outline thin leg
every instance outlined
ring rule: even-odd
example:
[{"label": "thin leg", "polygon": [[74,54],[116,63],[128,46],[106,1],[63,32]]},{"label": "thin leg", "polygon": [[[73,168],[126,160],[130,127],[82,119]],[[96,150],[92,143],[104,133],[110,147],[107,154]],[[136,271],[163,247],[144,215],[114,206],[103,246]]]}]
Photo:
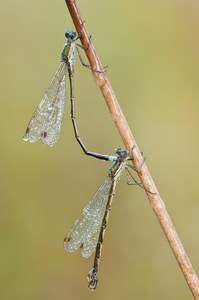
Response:
[{"label": "thin leg", "polygon": [[[85,48],[81,45],[76,43],[76,48],[80,61],[83,66],[87,68],[92,70],[93,71],[100,73],[104,73],[107,71],[103,70],[105,71],[101,71],[93,69],[92,69],[90,65],[85,63],[82,57],[78,48],[79,47],[85,50]],[[104,69],[108,67],[109,66],[105,66]],[[87,50],[89,47],[86,49]]]},{"label": "thin leg", "polygon": [[[127,184],[130,185],[137,185],[143,189],[147,192],[151,194],[156,195],[156,193],[152,192],[149,190],[144,188],[142,184],[143,183],[138,182],[133,176],[129,170],[130,169],[126,168],[127,174],[130,175],[131,178],[133,179],[134,183],[129,182],[127,178]],[[136,168],[128,164],[126,164],[127,166],[131,168],[135,171],[137,172]]]}]

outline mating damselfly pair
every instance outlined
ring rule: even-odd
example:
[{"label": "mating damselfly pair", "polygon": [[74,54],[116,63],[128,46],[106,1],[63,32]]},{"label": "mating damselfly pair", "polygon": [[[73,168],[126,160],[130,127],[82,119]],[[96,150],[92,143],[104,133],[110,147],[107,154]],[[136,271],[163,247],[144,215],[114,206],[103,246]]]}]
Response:
[{"label": "mating damselfly pair", "polygon": [[104,160],[115,162],[110,168],[107,177],[96,193],[93,198],[84,209],[82,214],[73,227],[66,236],[64,240],[64,250],[71,252],[81,248],[82,256],[87,258],[95,252],[94,264],[88,276],[89,285],[89,289],[94,291],[97,286],[99,262],[103,240],[112,201],[116,186],[125,168],[130,173],[127,167],[128,151],[116,147],[116,156],[110,156],[88,151],[79,136],[74,111],[74,85],[73,81],[74,71],[74,62],[76,49],[83,65],[88,66],[83,63],[77,47],[80,46],[76,42],[79,37],[76,32],[68,31],[65,34],[67,41],[61,53],[61,62],[47,90],[35,111],[28,125],[25,133],[23,139],[32,143],[40,140],[49,146],[53,146],[59,138],[64,110],[66,91],[66,85],[65,81],[66,73],[68,72],[70,86],[71,118],[76,139],[80,145],[85,154]]}]

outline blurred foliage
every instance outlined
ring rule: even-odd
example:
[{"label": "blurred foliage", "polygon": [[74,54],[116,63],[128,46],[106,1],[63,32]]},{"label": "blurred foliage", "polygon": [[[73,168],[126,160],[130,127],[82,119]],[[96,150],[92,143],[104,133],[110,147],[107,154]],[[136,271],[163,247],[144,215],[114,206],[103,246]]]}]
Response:
[{"label": "blurred foliage", "polygon": [[[93,258],[86,260],[78,253],[65,253],[62,244],[63,237],[106,176],[109,164],[84,156],[75,141],[69,116],[69,100],[67,104],[61,137],[56,146],[50,149],[41,143],[32,144],[24,143],[21,138],[31,115],[47,87],[59,63],[60,52],[65,41],[64,36],[65,29],[74,29],[64,1],[4,1],[1,5],[0,17],[1,59],[1,149],[1,215],[0,296],[2,300],[79,299],[152,299],[193,299],[191,294],[149,204],[144,192],[140,188],[127,186],[124,177],[118,186],[113,205],[104,245],[100,268],[98,289],[94,294],[88,293],[86,277],[93,262]],[[126,117],[140,147],[147,159],[147,163],[195,269],[199,269],[198,253],[199,201],[198,170],[199,132],[199,86],[198,82],[199,74],[199,5],[198,1],[178,0],[158,1],[87,1],[78,2],[82,14],[103,64],[108,64],[108,75]],[[82,67],[76,58],[75,94],[76,98],[76,113],[81,136],[89,149],[94,151],[111,154],[116,146],[123,146],[99,91],[94,83],[90,72]]]}]

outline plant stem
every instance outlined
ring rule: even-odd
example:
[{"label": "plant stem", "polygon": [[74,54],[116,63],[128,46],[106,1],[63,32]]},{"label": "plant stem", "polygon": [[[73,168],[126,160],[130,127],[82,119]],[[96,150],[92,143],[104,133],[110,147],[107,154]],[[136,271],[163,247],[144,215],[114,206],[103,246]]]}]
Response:
[{"label": "plant stem", "polygon": [[[126,148],[132,154],[134,167],[138,170],[138,175],[150,202],[152,208],[155,213],[173,252],[181,269],[184,276],[195,299],[199,300],[199,280],[184,249],[182,244],[164,204],[156,187],[145,163],[143,163],[143,158],[130,129],[121,109],[115,94],[100,61],[85,25],[77,6],[75,0],[65,0],[67,6],[73,20],[76,30],[79,35],[91,68],[94,80],[98,86],[100,88],[105,101],[109,109],[111,116],[115,123]],[[152,190],[152,193],[147,192]]]}]

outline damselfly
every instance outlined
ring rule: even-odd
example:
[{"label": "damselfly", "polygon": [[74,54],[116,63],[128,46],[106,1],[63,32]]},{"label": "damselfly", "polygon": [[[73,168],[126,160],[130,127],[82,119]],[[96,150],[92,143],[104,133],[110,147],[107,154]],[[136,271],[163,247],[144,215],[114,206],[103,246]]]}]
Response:
[{"label": "damselfly", "polygon": [[41,140],[45,144],[49,146],[53,146],[57,141],[59,137],[60,133],[62,120],[64,111],[66,91],[66,87],[65,78],[67,70],[68,74],[70,83],[70,93],[71,99],[73,96],[73,78],[74,70],[73,68],[76,50],[76,44],[75,42],[79,37],[76,32],[70,31],[66,31],[65,36],[67,40],[66,44],[65,44],[61,53],[61,63],[52,79],[49,87],[39,104],[34,113],[28,125],[25,133],[23,137],[24,141],[28,141],[31,143]]},{"label": "damselfly", "polygon": [[128,151],[116,147],[116,156],[111,156],[109,160],[115,161],[108,171],[108,175],[105,180],[96,193],[92,199],[83,210],[83,212],[80,217],[75,223],[64,239],[64,249],[69,252],[76,251],[74,250],[80,249],[83,257],[87,258],[92,255],[95,250],[95,255],[93,267],[90,271],[88,275],[88,287],[92,292],[96,289],[98,280],[98,276],[99,262],[101,254],[104,235],[108,220],[111,205],[115,191],[116,186],[125,168],[130,174],[130,172],[127,168],[128,165],[126,161],[128,158]]},{"label": "damselfly", "polygon": [[[49,87],[47,91],[44,95],[38,106],[35,111],[28,125],[25,133],[23,137],[23,141],[28,141],[31,143],[41,140],[45,144],[52,146],[56,143],[59,138],[64,111],[66,91],[66,86],[65,79],[67,70],[68,72],[70,86],[71,118],[76,139],[80,145],[85,154],[91,156],[104,160],[111,160],[111,156],[99,154],[94,152],[88,151],[86,147],[83,143],[80,137],[78,132],[77,125],[75,117],[74,99],[74,66],[75,54],[77,50],[78,55],[83,66],[90,68],[90,65],[85,64],[79,52],[77,47],[83,48],[82,46],[76,43],[76,41],[79,37],[77,33],[69,30],[65,34],[67,41],[62,50],[61,55],[61,63],[52,79]],[[102,71],[92,70],[98,72]]]}]

